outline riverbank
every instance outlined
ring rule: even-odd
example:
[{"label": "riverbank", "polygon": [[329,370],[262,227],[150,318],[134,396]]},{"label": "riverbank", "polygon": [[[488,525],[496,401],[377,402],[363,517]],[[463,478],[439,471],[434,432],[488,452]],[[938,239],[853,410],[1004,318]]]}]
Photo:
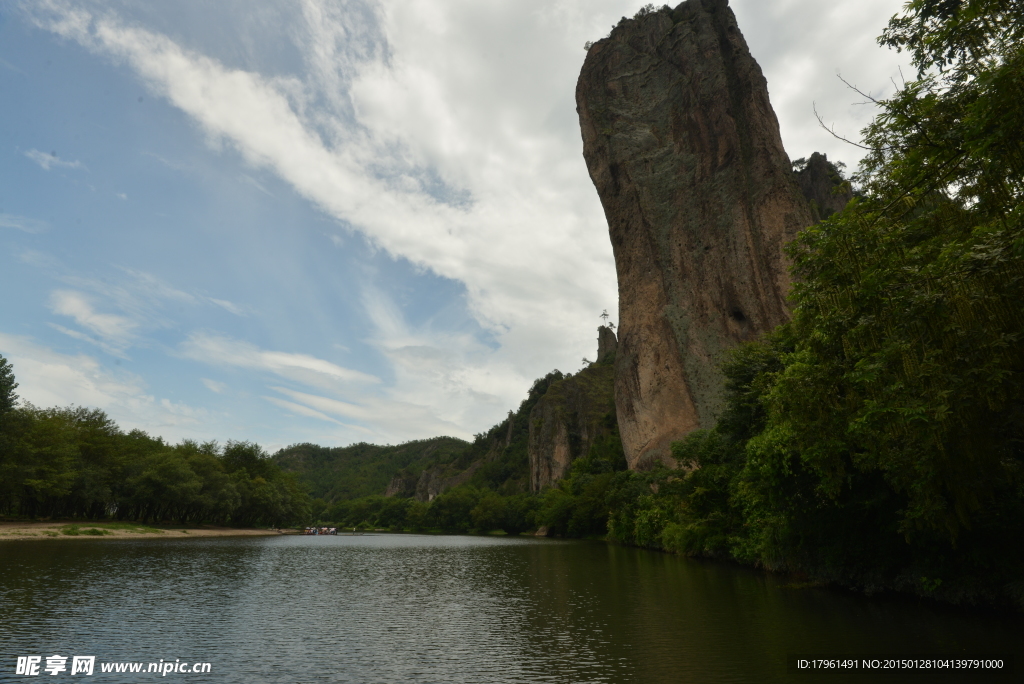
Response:
[{"label": "riverbank", "polygon": [[267,536],[294,533],[294,531],[271,529],[249,528],[234,528],[211,526],[172,526],[158,525],[152,526],[135,523],[113,522],[52,521],[46,522],[15,522],[0,522],[0,541],[15,541],[69,539],[154,538],[182,538],[248,536]]}]

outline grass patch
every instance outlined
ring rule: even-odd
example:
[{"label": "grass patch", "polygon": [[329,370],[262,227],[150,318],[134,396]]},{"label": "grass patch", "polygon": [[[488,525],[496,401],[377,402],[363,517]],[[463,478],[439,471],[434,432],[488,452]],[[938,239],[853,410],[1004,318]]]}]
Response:
[{"label": "grass patch", "polygon": [[[122,530],[130,533],[149,534],[163,534],[164,530],[137,523],[121,522],[105,522],[90,524],[89,527],[103,530],[102,534],[111,534],[110,530]],[[70,527],[77,527],[77,525],[71,525]]]},{"label": "grass patch", "polygon": [[164,530],[136,523],[117,522],[105,523],[101,527],[114,530],[123,530],[132,533],[138,533],[163,534]]},{"label": "grass patch", "polygon": [[60,528],[60,533],[64,535],[73,536],[84,535],[97,536],[110,535],[114,533],[109,530],[97,528],[94,525],[84,529],[77,525],[66,525]]}]

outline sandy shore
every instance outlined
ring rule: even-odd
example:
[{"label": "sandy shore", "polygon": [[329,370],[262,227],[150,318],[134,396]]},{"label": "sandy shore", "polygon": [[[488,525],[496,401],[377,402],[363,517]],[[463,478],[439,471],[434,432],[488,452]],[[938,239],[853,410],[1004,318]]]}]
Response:
[{"label": "sandy shore", "polygon": [[95,523],[60,521],[56,522],[0,522],[0,541],[64,539],[160,538],[184,538],[240,536],[263,536],[285,534],[291,532],[270,529],[234,528],[207,526],[194,527],[184,526],[146,525],[131,523],[115,523],[103,522]]}]

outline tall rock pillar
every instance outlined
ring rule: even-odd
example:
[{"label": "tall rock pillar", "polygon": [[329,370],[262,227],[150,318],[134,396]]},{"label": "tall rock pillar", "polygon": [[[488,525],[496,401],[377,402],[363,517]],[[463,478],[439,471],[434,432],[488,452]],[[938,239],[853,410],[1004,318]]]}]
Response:
[{"label": "tall rock pillar", "polygon": [[624,21],[589,50],[575,91],[587,165],[605,210],[615,257],[619,290],[619,342],[615,365],[615,397],[620,431],[629,466],[642,468],[658,459],[671,464],[669,444],[695,429],[712,427],[723,405],[724,382],[717,368],[725,350],[787,320],[786,295],[790,284],[783,245],[812,222],[809,207],[794,179],[761,71],[751,55],[726,0],[688,0],[673,10],[665,9]]}]

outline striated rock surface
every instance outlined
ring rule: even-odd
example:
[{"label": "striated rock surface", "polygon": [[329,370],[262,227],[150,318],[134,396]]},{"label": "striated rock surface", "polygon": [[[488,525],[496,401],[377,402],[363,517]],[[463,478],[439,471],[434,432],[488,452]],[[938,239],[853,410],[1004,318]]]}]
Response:
[{"label": "striated rock surface", "polygon": [[312,496],[330,502],[353,499],[389,491],[394,495],[412,495],[421,470],[436,462],[450,462],[472,445],[463,440],[451,437],[438,437],[431,439],[414,441],[392,446],[384,446],[359,443],[344,447],[329,448],[307,443],[293,445],[279,451],[271,460],[284,470],[295,473],[303,484],[307,486]]},{"label": "striated rock surface", "polygon": [[785,298],[790,285],[783,245],[813,221],[783,147],[764,78],[746,45],[726,0],[688,0],[674,9],[667,8],[624,21],[589,49],[577,86],[576,96],[586,163],[605,210],[616,262],[620,310],[614,384],[619,429],[630,468],[642,468],[659,459],[671,465],[670,444],[694,429],[712,427],[723,404],[724,382],[717,368],[725,350],[789,319]]},{"label": "striated rock surface", "polygon": [[613,358],[618,348],[618,341],[615,333],[612,327],[608,326],[600,326],[598,329],[598,349],[597,362],[603,362]]},{"label": "striated rock surface", "polygon": [[442,468],[429,468],[423,471],[416,484],[414,495],[415,499],[422,502],[429,502],[441,493],[468,481],[480,466],[481,462],[477,461],[464,470],[453,474]]},{"label": "striated rock surface", "polygon": [[386,488],[384,494],[385,497],[410,497],[415,495],[417,483],[419,479],[418,477],[411,477],[401,473],[393,476]]},{"label": "striated rock surface", "polygon": [[[414,498],[418,501],[428,502],[447,490],[470,481],[475,473],[483,466],[495,460],[508,445],[508,440],[500,440],[491,438],[490,448],[480,457],[466,464],[458,460],[432,463],[417,473],[402,471],[393,476],[385,490],[384,497]],[[508,435],[513,432],[509,428]]]},{"label": "striated rock surface", "polygon": [[554,380],[533,407],[529,415],[529,434],[528,451],[530,471],[530,490],[536,492],[552,485],[565,476],[575,458],[589,455],[598,439],[618,445],[615,415],[614,386],[615,334],[610,328],[602,326],[599,330],[599,360],[575,374]]},{"label": "striated rock surface", "polygon": [[515,412],[509,411],[507,418],[458,451],[439,451],[437,459],[418,461],[394,473],[385,489],[385,497],[406,497],[427,503],[452,488],[465,484],[492,489],[506,495],[527,491],[538,491],[555,483],[567,473],[573,461],[580,457],[588,457],[592,468],[621,469],[625,467],[615,416],[613,380],[617,339],[611,325],[598,328],[598,360],[574,375],[566,375],[556,370],[535,381],[526,398]]},{"label": "striated rock surface", "polygon": [[834,213],[842,210],[853,196],[849,185],[843,178],[839,169],[829,161],[826,154],[814,152],[809,159],[796,161],[793,166],[802,167],[795,170],[796,180],[804,196],[809,202],[813,220],[817,222],[826,219]]}]

